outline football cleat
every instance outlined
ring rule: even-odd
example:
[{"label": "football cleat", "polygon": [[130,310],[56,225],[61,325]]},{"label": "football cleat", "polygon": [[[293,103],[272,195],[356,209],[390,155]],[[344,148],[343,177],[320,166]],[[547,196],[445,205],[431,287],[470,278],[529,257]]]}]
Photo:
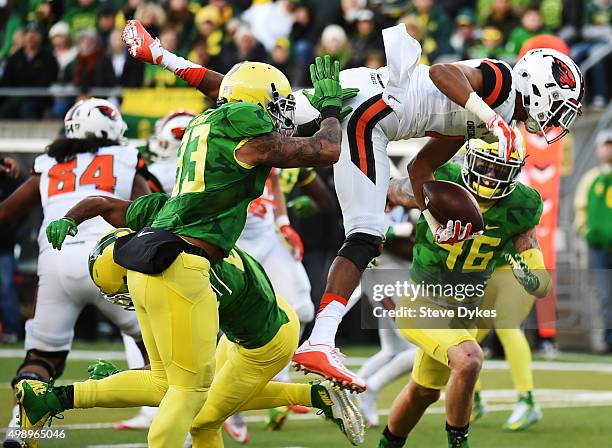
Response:
[{"label": "football cleat", "polygon": [[288,406],[282,406],[269,409],[268,416],[267,427],[269,431],[280,431],[283,427],[288,418],[289,414],[289,410]]},{"label": "football cleat", "polygon": [[306,406],[300,405],[289,405],[287,407],[290,412],[298,414],[306,414],[310,413],[310,408]]},{"label": "football cleat", "polygon": [[[19,413],[18,419],[21,430],[37,430],[43,428],[47,422],[50,426],[52,418],[60,417],[60,413],[65,409],[62,404],[60,398],[51,385],[37,380],[21,380],[17,385],[15,390]],[[34,448],[38,446],[38,439],[25,439],[25,446],[29,448]]]},{"label": "football cleat", "polygon": [[378,394],[374,392],[370,389],[366,390],[366,391],[359,395],[360,405],[359,407],[364,419],[366,426],[371,427],[378,427],[380,423],[379,418],[377,407],[377,402]]},{"label": "football cleat", "polygon": [[313,383],[313,406],[317,407],[325,417],[335,423],[351,444],[356,446],[364,443],[364,430],[365,428],[363,418],[357,407],[350,397],[348,391],[344,390],[328,381]]},{"label": "football cleat", "polygon": [[470,418],[470,422],[474,422],[478,420],[486,415],[488,411],[486,403],[482,398],[479,392],[475,392],[473,404],[471,413]]},{"label": "football cleat", "polygon": [[122,39],[132,57],[143,62],[151,64],[160,64],[162,60],[162,53],[159,39],[153,39],[141,23],[137,20],[128,20],[122,33]]},{"label": "football cleat", "polygon": [[342,388],[359,393],[366,390],[366,386],[365,382],[344,366],[345,356],[336,348],[326,344],[311,344],[308,339],[296,351],[292,358],[294,368],[299,371],[321,375],[334,384]]},{"label": "football cleat", "polygon": [[226,419],[223,425],[224,430],[232,439],[241,444],[246,444],[249,439],[249,435],[247,425],[242,414],[239,412]]},{"label": "football cleat", "polygon": [[155,414],[150,415],[146,413],[141,410],[137,415],[130,419],[119,422],[114,425],[114,429],[119,430],[140,430],[149,428],[153,420]]},{"label": "football cleat", "polygon": [[514,409],[511,415],[505,423],[503,427],[503,431],[515,432],[524,430],[541,420],[542,414],[540,407],[534,404],[530,393],[521,395],[518,402],[515,404]]}]

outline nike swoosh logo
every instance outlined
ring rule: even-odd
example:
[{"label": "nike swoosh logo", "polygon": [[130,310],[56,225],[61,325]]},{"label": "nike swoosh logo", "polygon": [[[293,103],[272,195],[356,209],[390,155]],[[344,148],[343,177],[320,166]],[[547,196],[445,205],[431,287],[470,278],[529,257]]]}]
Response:
[{"label": "nike swoosh logo", "polygon": [[149,231],[147,232],[141,232],[136,236],[139,237],[149,234],[153,234],[155,232]]},{"label": "nike swoosh logo", "polygon": [[485,228],[487,230],[491,230],[498,229],[501,227],[497,226],[492,226],[486,225]]}]

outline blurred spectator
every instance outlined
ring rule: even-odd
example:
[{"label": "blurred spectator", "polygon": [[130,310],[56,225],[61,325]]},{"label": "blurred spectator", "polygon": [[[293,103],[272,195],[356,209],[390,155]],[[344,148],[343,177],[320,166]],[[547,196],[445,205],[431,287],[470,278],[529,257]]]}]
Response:
[{"label": "blurred spectator", "polygon": [[225,0],[208,0],[208,4],[218,10],[220,19],[219,21],[219,25],[222,26],[229,22],[229,20],[233,18],[233,9],[231,5]]},{"label": "blurred spectator", "polygon": [[58,64],[58,79],[63,79],[65,70],[72,61],[76,58],[78,51],[76,47],[72,45],[72,41],[70,35],[70,28],[68,24],[60,21],[53,25],[49,32],[49,36],[53,49],[53,54]]},{"label": "blurred spectator", "polygon": [[[27,24],[23,39],[23,47],[8,58],[6,66],[1,83],[3,86],[18,87],[48,87],[57,79],[58,65],[52,54],[44,49],[42,45],[42,35],[37,22],[31,22]],[[35,119],[43,117],[45,106],[49,103],[48,98],[30,97],[9,97],[4,99],[0,107],[0,117],[7,118],[26,118]]]},{"label": "blurred spectator", "polygon": [[456,26],[456,31],[452,36],[450,42],[458,58],[463,60],[471,58],[471,51],[479,42],[480,33],[478,31],[475,26],[476,18],[474,12],[470,9],[463,9],[457,16],[455,20]]},{"label": "blurred spectator", "polygon": [[144,4],[144,0],[127,0],[122,8],[118,13],[116,20],[122,25],[127,21],[135,18],[136,11],[140,6]]},{"label": "blurred spectator", "polygon": [[211,5],[207,5],[199,10],[195,17],[195,21],[198,37],[202,39],[206,42],[208,55],[212,58],[218,57],[221,53],[224,38],[224,34],[223,30],[219,28],[221,17],[219,10]]},{"label": "blurred spectator", "polygon": [[420,63],[427,65],[431,65],[440,54],[438,50],[437,43],[432,37],[426,35],[424,23],[416,16],[411,14],[403,17],[400,19],[400,23],[404,23],[409,34],[421,44],[421,56]]},{"label": "blurred spectator", "polygon": [[400,18],[406,14],[411,3],[411,0],[370,0],[368,3],[368,7],[374,9],[382,20],[382,26],[385,27],[392,26],[397,23]]},{"label": "blurred spectator", "polygon": [[384,66],[386,64],[384,51],[380,50],[371,50],[366,53],[365,59],[363,65],[364,66],[373,69],[377,69]]},{"label": "blurred spectator", "polygon": [[474,58],[479,59],[484,58],[499,59],[503,59],[507,58],[507,54],[503,44],[503,35],[500,30],[492,26],[486,26],[482,32],[481,42],[473,48],[470,54],[470,58]]},{"label": "blurred spectator", "polygon": [[178,45],[177,49],[178,54],[186,54],[189,50],[189,45],[195,31],[194,24],[195,26],[195,18],[194,14],[189,8],[189,4],[188,0],[169,0],[166,15],[166,25],[175,29],[178,35]]},{"label": "blurred spectator", "polygon": [[542,0],[539,2],[540,6],[540,12],[543,18],[544,24],[548,29],[553,30],[558,30],[563,24],[563,18],[564,0]]},{"label": "blurred spectator", "polygon": [[106,4],[100,8],[97,20],[97,28],[102,48],[105,50],[108,48],[110,36],[115,27],[115,15],[116,17],[115,9],[110,5]]},{"label": "blurred spectator", "polygon": [[[71,66],[78,53],[78,49],[72,44],[69,25],[65,22],[59,21],[49,30],[49,36],[53,49],[53,54],[58,64],[58,73],[57,80],[64,85],[70,82],[69,77],[66,73],[66,69]],[[52,117],[60,119],[64,117],[65,114],[74,101],[73,97],[54,97],[51,112]]]},{"label": "blurred spectator", "polygon": [[347,68],[352,55],[347,36],[343,28],[335,24],[327,26],[323,31],[317,53],[318,56],[329,54],[334,59],[339,61],[341,69]]},{"label": "blurred spectator", "polygon": [[82,30],[87,29],[95,29],[97,24],[98,6],[96,0],[76,0],[72,6],[66,8],[65,12],[61,20],[69,24],[73,38]]},{"label": "blurred spectator", "polygon": [[521,25],[514,29],[509,36],[506,48],[507,53],[515,57],[517,56],[525,41],[534,36],[540,34],[544,34],[548,32],[545,26],[541,15],[539,9],[535,8],[528,8],[523,14],[521,18]]},{"label": "blurred spectator", "polygon": [[[612,39],[612,29],[611,25],[612,7],[612,3],[608,0],[592,0],[586,3],[585,21],[583,32],[584,41],[572,45],[570,52],[573,59],[579,64],[583,62],[593,54],[605,49]],[[591,99],[591,106],[596,109],[604,109],[609,93],[608,89],[609,71],[608,63],[610,58],[609,56],[596,63],[587,73],[588,93]]]},{"label": "blurred spectator", "polygon": [[436,47],[435,52],[439,54],[447,54],[451,52],[450,41],[450,37],[452,29],[452,25],[449,18],[444,10],[432,0],[413,0],[411,4],[407,9],[409,15],[413,14],[422,22],[424,34],[422,40],[427,41],[430,37],[434,42]]},{"label": "blurred spectator", "polygon": [[255,38],[248,26],[242,24],[236,31],[233,38],[235,47],[234,57],[231,59],[235,62],[239,62],[248,60],[251,61],[262,61],[266,60],[267,56],[265,49]]},{"label": "blurred spectator", "polygon": [[348,24],[352,24],[357,18],[357,17],[363,10],[367,8],[367,0],[341,0],[341,4],[342,14],[344,21]]},{"label": "blurred spectator", "polygon": [[16,51],[10,51],[13,49],[14,35],[18,30],[21,30],[21,16],[16,4],[18,0],[8,0],[4,8],[0,8],[0,39],[2,43],[0,50],[0,60],[3,60],[7,57]]},{"label": "blurred spectator", "polygon": [[108,51],[97,60],[95,71],[95,86],[104,87],[113,87],[117,86],[128,87],[140,87],[143,85],[144,73],[144,64],[129,56],[125,47],[121,39],[121,29],[114,29],[110,35]]},{"label": "blurred spectator", "polygon": [[354,30],[349,42],[353,55],[350,64],[352,67],[363,66],[368,53],[375,51],[384,49],[381,32],[376,27],[374,13],[370,10],[361,10],[355,15]]},{"label": "blurred spectator", "polygon": [[310,18],[312,27],[317,39],[321,36],[323,29],[327,27],[330,24],[338,24],[342,19],[342,12],[339,0],[300,0],[300,4],[306,5],[310,11]]},{"label": "blurred spectator", "polygon": [[162,28],[165,25],[166,17],[165,13],[162,7],[155,3],[148,2],[146,3],[142,3],[136,10],[134,14],[134,19],[139,20],[149,33],[155,36],[159,36]]},{"label": "blurred spectator", "polygon": [[270,57],[268,62],[272,65],[277,68],[284,73],[289,73],[290,69],[290,43],[288,39],[284,37],[280,37],[282,38],[278,38],[271,52]]},{"label": "blurred spectator", "polygon": [[311,23],[312,13],[307,5],[300,3],[293,9],[294,22],[289,37],[292,44],[292,69],[288,74],[291,81],[297,86],[309,84],[310,79],[307,68],[312,61],[314,54],[314,49],[317,43],[319,37]]},{"label": "blurred spectator", "polygon": [[[144,85],[148,87],[173,87],[186,86],[187,84],[182,80],[176,76],[170,71],[166,70],[163,66],[146,64],[144,68]],[[169,51],[175,53],[178,42],[178,36],[176,31],[172,28],[164,28],[159,35],[160,42],[163,47]]]},{"label": "blurred spectator", "polygon": [[[16,223],[0,224],[0,232],[3,236],[0,240],[0,314],[3,332],[1,340],[5,342],[16,342],[21,334],[22,327],[17,295],[14,281],[16,266],[14,254]],[[19,174],[19,167],[13,159],[0,157],[0,203],[12,194],[24,180]]]},{"label": "blurred spectator", "polygon": [[476,7],[476,0],[438,0],[437,3],[445,10],[449,17],[457,17],[461,12],[466,10],[475,11]]},{"label": "blurred spectator", "polygon": [[103,50],[99,42],[99,38],[94,28],[84,28],[77,35],[77,47],[78,51],[76,59],[66,70],[65,74],[67,79],[84,93],[90,88],[94,86],[96,68],[98,61],[103,54]]},{"label": "blurred spectator", "polygon": [[608,129],[598,136],[598,143],[597,154],[599,158],[599,165],[587,172],[582,178],[577,188],[575,197],[576,219],[575,223],[577,232],[585,238],[589,248],[589,266],[595,281],[596,293],[601,302],[602,317],[604,321],[605,334],[604,339],[607,351],[612,353],[612,277],[610,273],[612,266],[612,206],[612,194],[612,130]]},{"label": "blurred spectator", "polygon": [[248,25],[255,38],[263,45],[267,52],[270,52],[274,46],[278,38],[287,37],[291,30],[294,19],[292,12],[294,8],[288,0],[279,0],[275,2],[255,3],[241,15],[241,20]]},{"label": "blurred spectator", "polygon": [[193,44],[191,50],[188,55],[188,59],[193,62],[206,67],[211,67],[211,58],[208,52],[207,46],[206,42],[202,39],[197,39]]},{"label": "blurred spectator", "polygon": [[486,13],[486,18],[484,22],[485,26],[489,26],[494,27],[502,32],[502,45],[506,44],[511,33],[520,24],[519,20],[514,11],[510,0],[493,0],[490,11]]}]

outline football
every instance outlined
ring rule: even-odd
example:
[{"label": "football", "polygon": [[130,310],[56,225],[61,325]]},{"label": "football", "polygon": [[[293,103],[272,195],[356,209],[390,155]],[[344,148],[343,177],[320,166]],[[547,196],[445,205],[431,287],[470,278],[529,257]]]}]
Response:
[{"label": "football", "polygon": [[465,188],[455,183],[447,181],[428,181],[423,184],[423,191],[426,199],[427,207],[435,218],[444,226],[450,220],[459,220],[463,223],[472,222],[472,232],[484,230],[484,220],[478,204],[474,196]]}]

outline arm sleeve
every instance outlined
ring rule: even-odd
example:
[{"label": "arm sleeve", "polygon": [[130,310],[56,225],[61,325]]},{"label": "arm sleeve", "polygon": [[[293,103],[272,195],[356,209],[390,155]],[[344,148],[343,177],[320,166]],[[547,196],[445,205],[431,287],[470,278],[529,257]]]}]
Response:
[{"label": "arm sleeve", "polygon": [[155,218],[168,199],[168,196],[164,193],[153,193],[148,195],[142,196],[131,203],[126,212],[126,226],[132,230],[137,231],[152,224]]},{"label": "arm sleeve", "polygon": [[487,105],[494,109],[506,101],[512,92],[512,72],[508,64],[497,60],[484,59],[478,67],[483,76],[483,87],[481,96]]}]

